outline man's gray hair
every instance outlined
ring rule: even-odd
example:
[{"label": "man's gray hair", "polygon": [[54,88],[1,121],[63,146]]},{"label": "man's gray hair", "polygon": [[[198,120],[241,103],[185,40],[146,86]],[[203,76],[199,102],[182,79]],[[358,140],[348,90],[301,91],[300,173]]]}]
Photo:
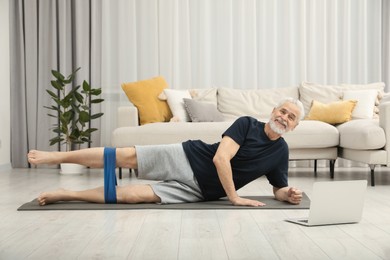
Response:
[{"label": "man's gray hair", "polygon": [[286,97],[282,99],[281,99],[277,105],[277,108],[281,107],[281,106],[287,102],[292,103],[298,106],[300,115],[299,116],[298,121],[303,119],[305,114],[304,107],[301,101],[297,99],[290,97]]}]

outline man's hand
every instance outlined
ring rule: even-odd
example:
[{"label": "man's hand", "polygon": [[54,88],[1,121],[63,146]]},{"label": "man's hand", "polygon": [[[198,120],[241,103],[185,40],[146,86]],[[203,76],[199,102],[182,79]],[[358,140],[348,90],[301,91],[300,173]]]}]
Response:
[{"label": "man's hand", "polygon": [[294,205],[300,204],[300,203],[302,199],[302,191],[294,187],[290,187],[276,188],[275,186],[273,190],[276,198],[276,199],[280,201],[286,201],[292,204],[296,204]]},{"label": "man's hand", "polygon": [[296,188],[292,187],[288,189],[287,196],[287,201],[291,203],[292,204],[300,204],[300,203],[302,199],[302,191]]},{"label": "man's hand", "polygon": [[235,197],[235,198],[230,200],[233,205],[238,206],[253,206],[251,207],[265,206],[266,204],[259,201],[243,198],[239,197]]}]

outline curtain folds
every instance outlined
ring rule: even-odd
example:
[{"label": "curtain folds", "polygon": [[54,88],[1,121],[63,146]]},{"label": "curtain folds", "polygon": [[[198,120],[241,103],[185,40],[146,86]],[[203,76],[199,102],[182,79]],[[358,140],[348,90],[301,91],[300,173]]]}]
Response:
[{"label": "curtain folds", "polygon": [[[95,10],[93,16],[99,15],[100,6],[95,7],[88,1],[52,1],[48,0],[34,1],[15,0],[10,2],[11,75],[11,129],[11,161],[13,167],[27,167],[26,155],[29,149],[55,150],[64,149],[59,147],[49,147],[49,139],[54,135],[51,130],[52,125],[56,123],[54,119],[47,116],[48,111],[42,106],[51,106],[51,100],[45,90],[50,88],[51,70],[58,70],[66,76],[78,67],[82,67],[76,76],[75,85],[79,85],[84,79],[89,81],[93,86],[100,86],[100,60],[95,58],[100,56],[100,45],[92,44],[91,19],[91,10]],[[94,136],[92,140],[96,144],[100,145],[100,136]],[[96,29],[100,32],[100,27]]]},{"label": "curtain folds", "polygon": [[244,1],[222,0],[210,1],[198,0],[134,1],[125,0],[114,3],[103,1],[104,9],[108,14],[101,20],[105,26],[102,39],[109,46],[125,47],[114,50],[110,49],[104,59],[112,72],[101,76],[104,82],[116,85],[124,81],[130,81],[162,74],[173,88],[221,86],[239,88],[264,88],[286,86],[299,83],[303,80],[332,84],[343,82],[370,82],[381,79],[381,23],[381,1],[322,0],[314,1],[260,1],[252,0]]},{"label": "curtain folds", "polygon": [[217,87],[224,87],[245,89],[296,86],[304,80],[324,84],[384,82],[390,84],[389,65],[390,56],[389,45],[389,3],[379,0],[304,0],[292,1],[250,0],[132,0],[60,1],[42,0],[38,1],[10,0],[12,76],[12,163],[14,167],[26,167],[25,153],[30,149],[56,150],[48,145],[51,122],[42,106],[51,103],[45,91],[51,80],[50,69],[58,69],[67,75],[76,67],[82,67],[77,80],[88,79],[94,87],[102,87],[104,101],[98,109],[105,113],[101,120],[94,122],[100,133],[94,135],[93,146],[110,145],[111,132],[116,126],[116,107],[129,103],[119,87],[121,83],[149,78],[158,75],[164,76],[171,88],[179,89]]},{"label": "curtain folds", "polygon": [[384,0],[382,2],[382,57],[382,81],[384,81],[385,82],[387,87],[387,91],[390,91],[390,86],[389,88],[390,82],[390,1]]}]

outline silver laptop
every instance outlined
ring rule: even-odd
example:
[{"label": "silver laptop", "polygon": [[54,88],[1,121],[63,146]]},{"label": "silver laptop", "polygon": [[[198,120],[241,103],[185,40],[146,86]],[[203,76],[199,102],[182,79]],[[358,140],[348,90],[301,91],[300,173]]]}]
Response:
[{"label": "silver laptop", "polygon": [[345,181],[317,182],[313,184],[313,193],[311,197],[310,209],[308,218],[292,219],[286,219],[286,221],[302,225],[308,226],[327,225],[338,224],[355,223],[360,221],[362,216],[365,194],[367,186],[367,180],[358,180],[354,181]]}]

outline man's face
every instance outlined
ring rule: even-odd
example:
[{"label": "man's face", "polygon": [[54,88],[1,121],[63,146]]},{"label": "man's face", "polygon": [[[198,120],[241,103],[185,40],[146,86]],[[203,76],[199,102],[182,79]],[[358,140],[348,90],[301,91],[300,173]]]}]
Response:
[{"label": "man's face", "polygon": [[274,108],[273,112],[272,112],[269,124],[272,130],[280,135],[281,135],[289,131],[294,129],[298,124],[300,113],[298,106],[292,103],[288,102],[286,102],[281,106],[277,108]]}]

